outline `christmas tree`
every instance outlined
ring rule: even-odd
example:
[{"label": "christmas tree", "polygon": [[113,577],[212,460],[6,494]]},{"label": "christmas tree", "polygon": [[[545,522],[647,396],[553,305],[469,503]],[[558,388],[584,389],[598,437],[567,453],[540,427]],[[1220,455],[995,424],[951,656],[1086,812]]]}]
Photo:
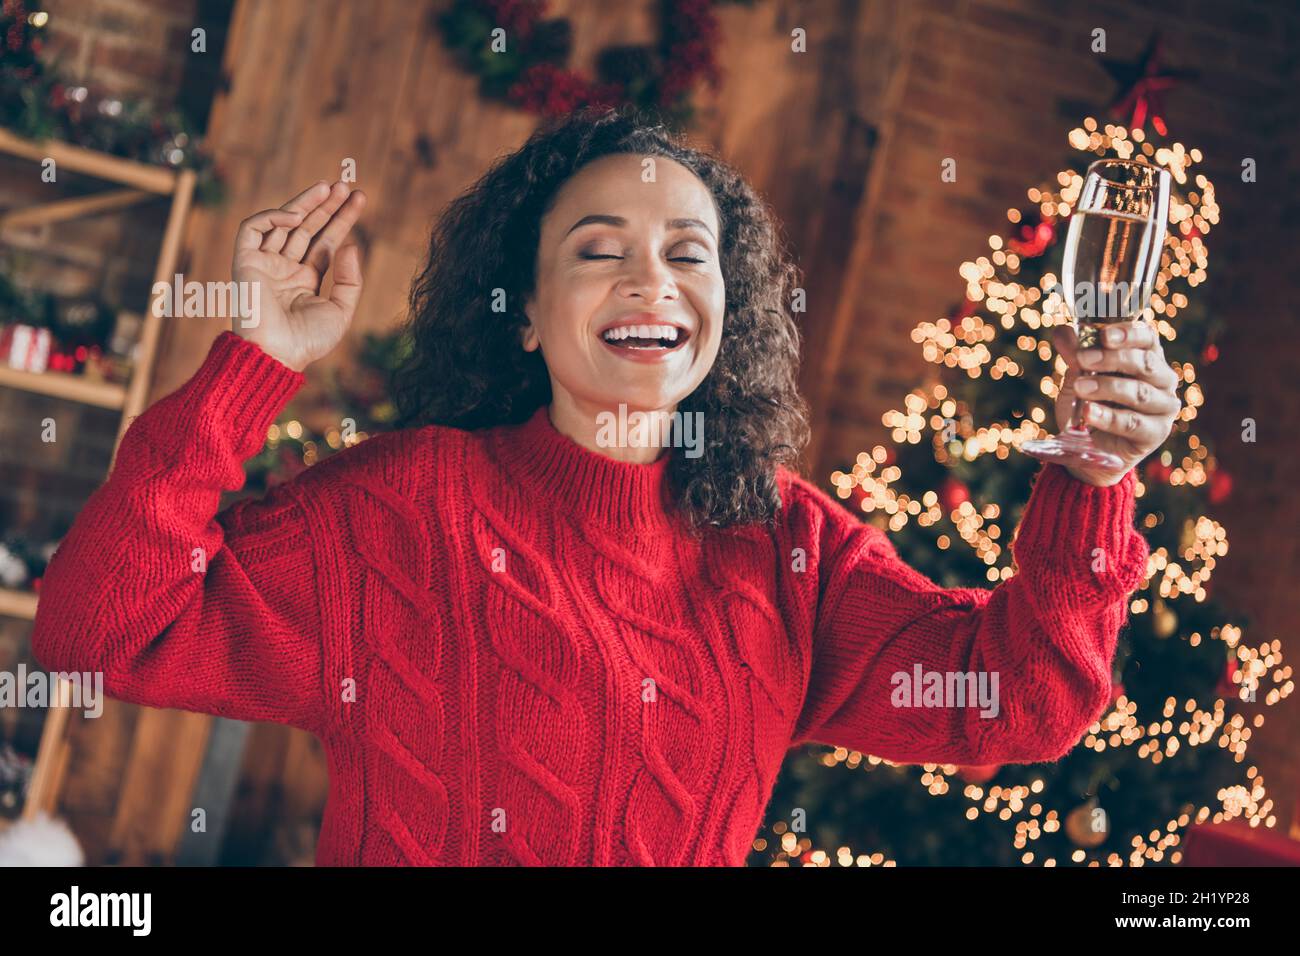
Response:
[{"label": "christmas tree", "polygon": [[[1072,161],[1048,184],[1028,189],[1026,206],[1009,210],[1006,234],[989,238],[989,252],[961,265],[966,300],[945,319],[921,322],[911,335],[936,372],[883,417],[893,443],[861,453],[853,467],[830,476],[837,494],[889,534],[903,560],[945,587],[993,586],[1014,574],[1009,544],[1040,462],[1015,450],[1021,442],[1055,430],[1052,411],[1065,365],[1048,342],[1053,325],[1067,321],[1057,290],[1066,223],[1089,161],[1113,156],[1167,167],[1175,182],[1159,276],[1144,317],[1158,328],[1184,404],[1167,443],[1140,468],[1136,521],[1152,548],[1145,581],[1129,599],[1129,621],[1119,638],[1112,703],[1060,762],[997,767],[902,766],[868,755],[816,746],[792,758],[779,781],[750,861],[757,865],[1137,865],[1179,862],[1183,832],[1193,823],[1241,818],[1268,828],[1277,823],[1261,777],[1245,758],[1249,739],[1264,720],[1262,710],[1291,693],[1279,640],[1251,645],[1244,615],[1219,607],[1210,597],[1212,571],[1229,546],[1225,528],[1215,516],[1225,512],[1232,482],[1195,422],[1206,397],[1196,372],[1216,359],[1215,324],[1193,294],[1207,278],[1207,235],[1219,217],[1213,184],[1195,169],[1202,154],[1168,139],[1158,94],[1170,85],[1153,40],[1116,103],[1127,124],[1100,124],[1091,117],[1068,133]],[[1242,440],[1254,440],[1247,419]]]},{"label": "christmas tree", "polygon": [[314,401],[309,403],[294,402],[270,428],[264,448],[245,464],[246,483],[243,491],[248,494],[260,494],[295,477],[308,467],[344,448],[357,444],[371,435],[394,427],[398,411],[388,395],[389,378],[409,353],[410,341],[402,329],[383,333],[367,333],[361,338],[353,367],[331,369]]}]

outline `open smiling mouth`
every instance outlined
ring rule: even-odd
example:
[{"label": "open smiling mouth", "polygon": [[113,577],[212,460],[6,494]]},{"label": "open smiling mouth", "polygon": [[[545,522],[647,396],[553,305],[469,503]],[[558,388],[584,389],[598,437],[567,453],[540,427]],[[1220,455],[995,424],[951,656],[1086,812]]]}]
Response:
[{"label": "open smiling mouth", "polygon": [[675,326],[651,324],[647,325],[625,326],[607,330],[599,337],[611,348],[623,351],[638,351],[667,353],[681,348],[690,337],[690,332]]}]

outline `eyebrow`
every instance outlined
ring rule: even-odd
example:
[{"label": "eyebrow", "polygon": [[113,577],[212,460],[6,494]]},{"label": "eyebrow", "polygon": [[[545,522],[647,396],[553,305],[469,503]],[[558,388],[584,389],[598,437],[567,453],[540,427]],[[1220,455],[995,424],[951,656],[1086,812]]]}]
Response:
[{"label": "eyebrow", "polygon": [[[605,224],[617,227],[624,227],[628,225],[627,219],[620,216],[601,214],[591,214],[581,218],[566,232],[566,236],[582,226],[592,224]],[[713,236],[712,230],[703,222],[693,218],[679,218],[664,221],[667,229],[681,229],[693,227],[697,227],[702,229],[711,236]]]}]

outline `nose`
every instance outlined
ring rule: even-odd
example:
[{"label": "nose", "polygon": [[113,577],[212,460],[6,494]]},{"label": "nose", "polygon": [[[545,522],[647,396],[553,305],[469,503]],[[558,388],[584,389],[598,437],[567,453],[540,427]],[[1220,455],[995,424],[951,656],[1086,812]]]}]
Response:
[{"label": "nose", "polygon": [[619,287],[620,294],[626,296],[639,296],[649,304],[656,303],[662,299],[671,300],[676,298],[676,285],[670,268],[656,255],[651,252],[639,252],[624,259],[626,274],[621,281]]}]

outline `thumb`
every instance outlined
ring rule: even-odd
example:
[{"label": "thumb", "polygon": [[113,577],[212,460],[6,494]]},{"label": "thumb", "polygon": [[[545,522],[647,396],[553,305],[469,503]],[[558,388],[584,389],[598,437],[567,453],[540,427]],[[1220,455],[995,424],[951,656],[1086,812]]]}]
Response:
[{"label": "thumb", "polygon": [[1072,369],[1076,364],[1078,336],[1072,325],[1067,324],[1054,327],[1050,335],[1051,341],[1055,350]]},{"label": "thumb", "polygon": [[333,263],[333,283],[329,300],[339,307],[350,321],[355,312],[362,292],[362,276],[360,251],[357,243],[348,243],[336,252]]}]

